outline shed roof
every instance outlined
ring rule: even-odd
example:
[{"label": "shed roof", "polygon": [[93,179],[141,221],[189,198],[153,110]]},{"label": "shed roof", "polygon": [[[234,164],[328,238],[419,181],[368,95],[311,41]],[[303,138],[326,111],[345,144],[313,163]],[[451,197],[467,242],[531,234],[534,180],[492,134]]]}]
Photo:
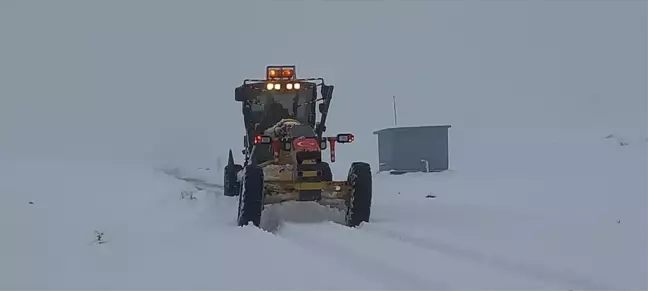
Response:
[{"label": "shed roof", "polygon": [[430,125],[426,126],[417,126],[401,127],[397,127],[387,128],[379,130],[373,132],[373,134],[379,134],[385,132],[392,131],[407,130],[418,129],[422,130],[434,128],[449,128],[452,126],[448,125]]}]

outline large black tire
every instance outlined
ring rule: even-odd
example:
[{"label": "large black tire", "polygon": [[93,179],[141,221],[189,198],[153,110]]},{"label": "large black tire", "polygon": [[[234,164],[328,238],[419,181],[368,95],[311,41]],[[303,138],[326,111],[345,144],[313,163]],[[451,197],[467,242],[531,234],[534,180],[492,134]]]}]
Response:
[{"label": "large black tire", "polygon": [[225,166],[224,173],[224,195],[229,197],[238,196],[240,191],[240,184],[237,180],[237,173],[244,168],[239,164],[229,165]]},{"label": "large black tire", "polygon": [[329,164],[326,162],[322,162],[322,175],[321,180],[327,182],[333,181],[333,176],[332,171]]},{"label": "large black tire", "polygon": [[346,201],[347,211],[345,217],[345,224],[350,227],[356,227],[363,222],[369,222],[371,212],[372,194],[372,177],[371,168],[368,163],[360,162],[354,162],[351,166],[348,175],[347,181],[350,187],[350,192]]},{"label": "large black tire", "polygon": [[252,222],[255,226],[259,227],[263,208],[264,184],[264,177],[262,168],[252,165],[250,165],[245,167],[242,179],[239,200],[238,215],[237,222],[238,226],[245,226]]}]

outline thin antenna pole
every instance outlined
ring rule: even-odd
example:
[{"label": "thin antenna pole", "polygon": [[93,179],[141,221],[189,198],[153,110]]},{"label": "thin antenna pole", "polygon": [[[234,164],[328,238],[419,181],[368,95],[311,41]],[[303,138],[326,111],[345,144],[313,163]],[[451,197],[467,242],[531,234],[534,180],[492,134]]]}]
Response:
[{"label": "thin antenna pole", "polygon": [[393,99],[393,106],[394,120],[394,124],[396,127],[398,123],[397,122],[397,115],[396,102],[396,98],[394,94]]}]

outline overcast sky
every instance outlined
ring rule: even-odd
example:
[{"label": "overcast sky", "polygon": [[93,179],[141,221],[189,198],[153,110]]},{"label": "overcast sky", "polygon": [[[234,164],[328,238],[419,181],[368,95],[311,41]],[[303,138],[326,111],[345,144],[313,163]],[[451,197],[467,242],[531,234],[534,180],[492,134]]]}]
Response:
[{"label": "overcast sky", "polygon": [[263,77],[266,64],[295,64],[300,77],[322,77],[336,86],[329,128],[331,132],[350,131],[366,138],[363,146],[376,147],[372,131],[393,125],[391,95],[397,95],[400,125],[450,124],[455,128],[573,128],[622,128],[647,129],[647,1],[280,1],[158,1],[0,1],[0,150],[29,150],[53,153],[116,153],[123,156],[146,156],[158,159],[205,160],[224,155],[229,147],[241,148],[243,131],[240,104],[234,101],[234,89],[245,78]]}]

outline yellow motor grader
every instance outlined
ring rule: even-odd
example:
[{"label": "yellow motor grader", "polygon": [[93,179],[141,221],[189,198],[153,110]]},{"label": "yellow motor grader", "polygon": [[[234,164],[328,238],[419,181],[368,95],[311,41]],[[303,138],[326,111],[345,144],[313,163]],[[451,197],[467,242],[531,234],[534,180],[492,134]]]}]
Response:
[{"label": "yellow motor grader", "polygon": [[[246,132],[243,152],[245,159],[243,165],[235,164],[231,149],[224,173],[224,196],[239,196],[239,205],[237,222],[239,226],[245,226],[251,222],[258,227],[260,223],[264,205],[279,203],[286,201],[315,201],[321,204],[345,210],[345,225],[356,228],[360,223],[369,221],[372,198],[372,178],[370,164],[363,162],[355,162],[351,164],[346,180],[335,181],[329,164],[323,160],[323,152],[328,149],[330,153],[330,162],[335,162],[336,144],[354,142],[354,135],[346,132],[332,136],[324,136],[326,120],[331,101],[334,85],[326,85],[323,78],[296,78],[296,66],[267,66],[265,79],[245,79],[243,84],[235,89],[235,100],[241,102]],[[317,121],[316,109],[320,113]]]}]

